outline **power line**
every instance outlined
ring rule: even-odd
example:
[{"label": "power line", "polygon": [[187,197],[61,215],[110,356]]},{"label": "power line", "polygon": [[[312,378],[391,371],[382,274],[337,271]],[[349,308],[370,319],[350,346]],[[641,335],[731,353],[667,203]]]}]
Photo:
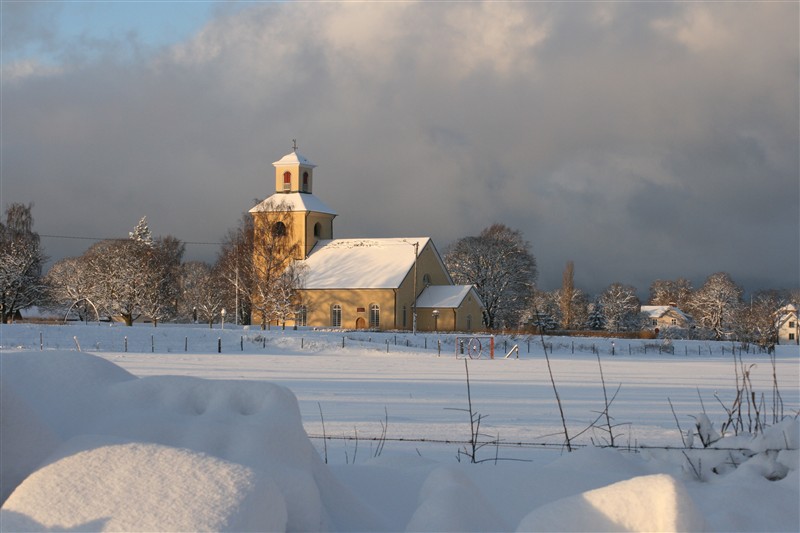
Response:
[{"label": "power line", "polygon": [[[44,234],[40,233],[39,236],[43,238],[63,239],[80,240],[102,241],[107,240],[123,241],[131,239],[129,237],[100,237],[78,236],[55,235],[49,234]],[[189,241],[180,241],[184,244],[197,245],[221,245],[226,244],[221,242],[211,242]]]}]

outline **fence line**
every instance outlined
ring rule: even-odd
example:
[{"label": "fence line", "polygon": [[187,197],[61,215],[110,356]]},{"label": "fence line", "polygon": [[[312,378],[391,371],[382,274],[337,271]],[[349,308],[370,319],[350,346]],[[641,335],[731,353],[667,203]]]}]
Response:
[{"label": "fence line", "polygon": [[[390,437],[364,437],[360,436],[307,434],[310,439],[323,440],[396,442],[459,445],[472,444],[471,440],[449,439]],[[658,446],[638,444],[634,445],[584,444],[571,443],[571,447],[584,447],[607,448],[632,451],[647,450],[681,450],[747,452],[756,453],[753,449],[737,447],[715,447],[691,448],[682,446],[662,445]],[[562,443],[491,440],[477,441],[477,445],[499,447],[541,449],[563,448],[567,445]],[[759,452],[778,452],[782,450],[795,451],[799,448],[778,448],[774,449],[759,450]]]}]

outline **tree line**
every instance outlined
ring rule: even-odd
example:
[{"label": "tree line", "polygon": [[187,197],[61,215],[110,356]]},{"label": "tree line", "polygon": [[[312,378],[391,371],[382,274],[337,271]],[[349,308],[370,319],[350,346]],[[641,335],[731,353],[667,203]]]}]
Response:
[{"label": "tree line", "polygon": [[[227,309],[229,321],[248,325],[255,314],[262,327],[294,318],[299,306],[295,291],[302,287],[304,272],[291,258],[295,253],[286,237],[292,219],[278,207],[271,231],[256,231],[250,214],[244,213],[237,227],[227,232],[214,263],[183,261],[185,244],[173,236],[154,238],[144,217],[125,239],[106,239],[93,244],[80,256],[60,259],[43,275],[43,266],[48,259],[33,228],[32,204],[13,204],[6,209],[6,222],[0,224],[0,313],[5,324],[21,310],[35,305],[56,310],[85,321],[117,316],[128,325],[143,317],[157,324],[165,320],[214,324]],[[536,288],[538,269],[531,247],[519,230],[495,223],[476,235],[459,239],[446,248],[443,259],[455,283],[474,285],[484,304],[483,326],[490,330],[534,327],[546,331],[603,330],[611,332],[639,331],[645,327],[636,288],[615,281],[594,297],[574,286],[574,262],[566,262],[561,287],[548,292]],[[672,305],[694,318],[691,329],[670,328],[669,335],[713,339],[731,338],[765,345],[776,337],[777,311],[787,303],[800,301],[798,290],[765,290],[754,293],[747,303],[742,300],[743,291],[725,271],[712,274],[696,289],[688,279],[656,280],[650,285],[648,305]]]},{"label": "tree line", "polygon": [[[490,329],[518,329],[532,326],[542,331],[602,330],[616,333],[638,331],[648,328],[650,319],[641,313],[642,304],[635,287],[615,282],[593,297],[574,286],[574,262],[568,261],[563,272],[561,287],[551,291],[539,290],[536,285],[536,262],[529,244],[519,232],[501,224],[495,224],[484,230],[477,236],[462,238],[446,249],[444,261],[457,284],[474,284],[486,307],[484,322]],[[656,280],[650,285],[647,305],[675,307],[686,315],[688,320],[685,326],[662,330],[660,335],[675,338],[714,339],[734,339],[770,347],[777,341],[779,312],[787,303],[800,301],[800,290],[761,290],[754,293],[748,302],[743,301],[743,290],[726,271],[710,274],[699,288],[694,288],[688,279]]]}]

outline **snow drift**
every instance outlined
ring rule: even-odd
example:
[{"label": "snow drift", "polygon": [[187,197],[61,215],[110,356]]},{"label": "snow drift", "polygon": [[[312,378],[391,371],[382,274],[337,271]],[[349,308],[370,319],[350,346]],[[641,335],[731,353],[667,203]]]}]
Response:
[{"label": "snow drift", "polygon": [[[248,530],[281,529],[304,531],[377,527],[367,512],[351,513],[359,507],[325,467],[303,430],[296,401],[289,390],[269,383],[216,381],[185,377],[137,378],[111,363],[88,354],[71,352],[3,354],[2,377],[3,404],[0,478],[11,484],[27,476],[2,505],[3,530],[77,527],[92,529]],[[185,502],[191,510],[207,507],[213,511],[175,513]],[[73,505],[78,501],[93,502],[86,505]],[[39,434],[50,437],[39,441]]]}]

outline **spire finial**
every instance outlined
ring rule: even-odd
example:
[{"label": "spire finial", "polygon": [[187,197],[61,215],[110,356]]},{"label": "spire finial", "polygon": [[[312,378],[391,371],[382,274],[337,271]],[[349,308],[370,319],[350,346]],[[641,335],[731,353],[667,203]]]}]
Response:
[{"label": "spire finial", "polygon": [[297,148],[297,143],[296,139],[293,139],[293,151],[296,152],[298,147]]}]

